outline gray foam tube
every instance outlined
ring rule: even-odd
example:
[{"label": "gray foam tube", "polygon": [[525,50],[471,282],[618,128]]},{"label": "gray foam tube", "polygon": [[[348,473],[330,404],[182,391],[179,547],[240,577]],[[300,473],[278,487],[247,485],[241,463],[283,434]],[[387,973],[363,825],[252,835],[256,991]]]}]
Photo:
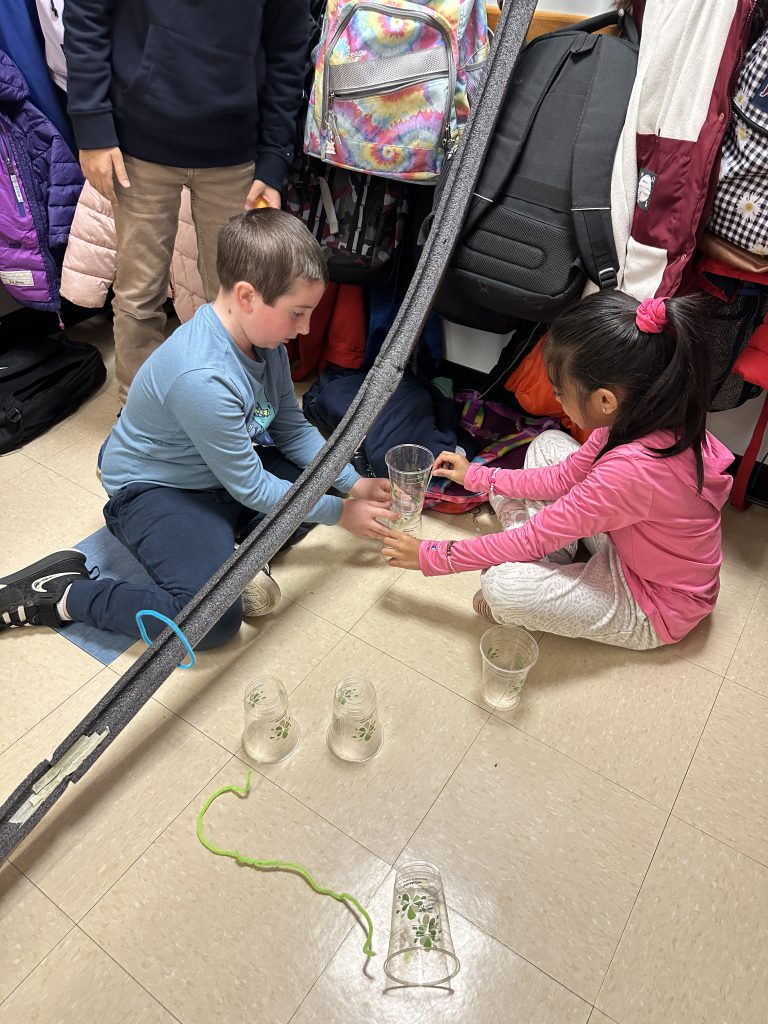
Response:
[{"label": "gray foam tube", "polygon": [[[181,612],[176,622],[194,647],[224,612],[238,598],[249,581],[270,560],[327,490],[348,462],[398,384],[430,310],[460,231],[510,78],[522,48],[538,0],[506,0],[480,91],[458,149],[450,162],[433,223],[413,279],[382,349],[350,409],[323,449],[270,514]],[[171,630],[167,628],[62,742],[48,761],[43,761],[24,779],[0,808],[0,864],[27,834],[29,834],[71,783],[79,780],[186,656],[182,643]],[[31,794],[31,786],[83,736],[108,729],[107,737],[72,774],[62,781],[22,825],[9,822]]]}]

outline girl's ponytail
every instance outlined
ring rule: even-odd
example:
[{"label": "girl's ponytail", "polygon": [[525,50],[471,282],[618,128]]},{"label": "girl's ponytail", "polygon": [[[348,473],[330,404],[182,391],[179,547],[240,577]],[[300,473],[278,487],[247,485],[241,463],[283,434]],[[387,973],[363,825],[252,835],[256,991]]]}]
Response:
[{"label": "girl's ponytail", "polygon": [[706,335],[706,309],[700,297],[647,300],[641,304],[625,293],[604,291],[591,295],[572,307],[554,322],[543,354],[552,383],[560,391],[567,380],[576,385],[583,399],[599,388],[608,388],[621,396],[620,406],[601,454],[662,429],[673,432],[675,442],[666,448],[650,450],[664,459],[692,449],[696,461],[698,490],[704,485],[702,447],[706,430],[706,416],[712,389],[710,345]]},{"label": "girl's ponytail", "polygon": [[665,300],[667,321],[675,342],[672,359],[667,370],[658,383],[660,391],[676,395],[681,417],[675,430],[677,437],[675,444],[658,452],[663,457],[672,456],[691,448],[696,461],[698,491],[703,487],[703,467],[702,446],[705,438],[707,410],[711,400],[712,382],[711,348],[701,321],[701,300],[693,297],[681,297]]}]

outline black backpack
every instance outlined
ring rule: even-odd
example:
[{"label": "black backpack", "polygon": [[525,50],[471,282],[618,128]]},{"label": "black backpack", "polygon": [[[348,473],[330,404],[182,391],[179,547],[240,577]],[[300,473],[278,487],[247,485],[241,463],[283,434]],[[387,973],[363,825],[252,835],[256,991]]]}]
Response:
[{"label": "black backpack", "polygon": [[0,453],[7,453],[45,431],[75,411],[106,380],[106,369],[98,349],[89,344],[54,338],[36,338],[26,341],[17,340],[0,346]]},{"label": "black backpack", "polygon": [[[517,318],[550,321],[581,294],[588,277],[602,288],[616,288],[618,263],[613,238],[610,206],[612,167],[636,72],[639,43],[634,22],[620,12],[611,12],[535,39],[525,47],[511,80],[462,233],[436,302],[437,312],[458,323],[498,333],[511,331]],[[614,24],[623,24],[623,37],[594,34],[598,29]]]}]

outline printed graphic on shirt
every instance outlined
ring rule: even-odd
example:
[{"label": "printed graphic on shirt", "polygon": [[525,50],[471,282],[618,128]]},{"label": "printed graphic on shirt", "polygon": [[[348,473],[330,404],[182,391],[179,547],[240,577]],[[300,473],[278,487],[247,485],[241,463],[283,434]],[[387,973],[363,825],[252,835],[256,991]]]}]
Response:
[{"label": "printed graphic on shirt", "polygon": [[269,400],[263,388],[257,396],[257,400],[246,419],[248,432],[254,445],[265,446],[274,446],[275,443],[268,429],[275,417],[275,410],[273,404]]}]

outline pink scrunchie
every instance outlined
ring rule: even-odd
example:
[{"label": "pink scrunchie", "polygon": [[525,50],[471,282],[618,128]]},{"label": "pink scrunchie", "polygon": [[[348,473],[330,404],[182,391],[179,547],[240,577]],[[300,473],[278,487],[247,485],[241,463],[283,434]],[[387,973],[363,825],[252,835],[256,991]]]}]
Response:
[{"label": "pink scrunchie", "polygon": [[661,333],[668,324],[666,313],[665,300],[661,298],[649,298],[642,301],[636,310],[636,324],[640,330],[649,333]]}]

